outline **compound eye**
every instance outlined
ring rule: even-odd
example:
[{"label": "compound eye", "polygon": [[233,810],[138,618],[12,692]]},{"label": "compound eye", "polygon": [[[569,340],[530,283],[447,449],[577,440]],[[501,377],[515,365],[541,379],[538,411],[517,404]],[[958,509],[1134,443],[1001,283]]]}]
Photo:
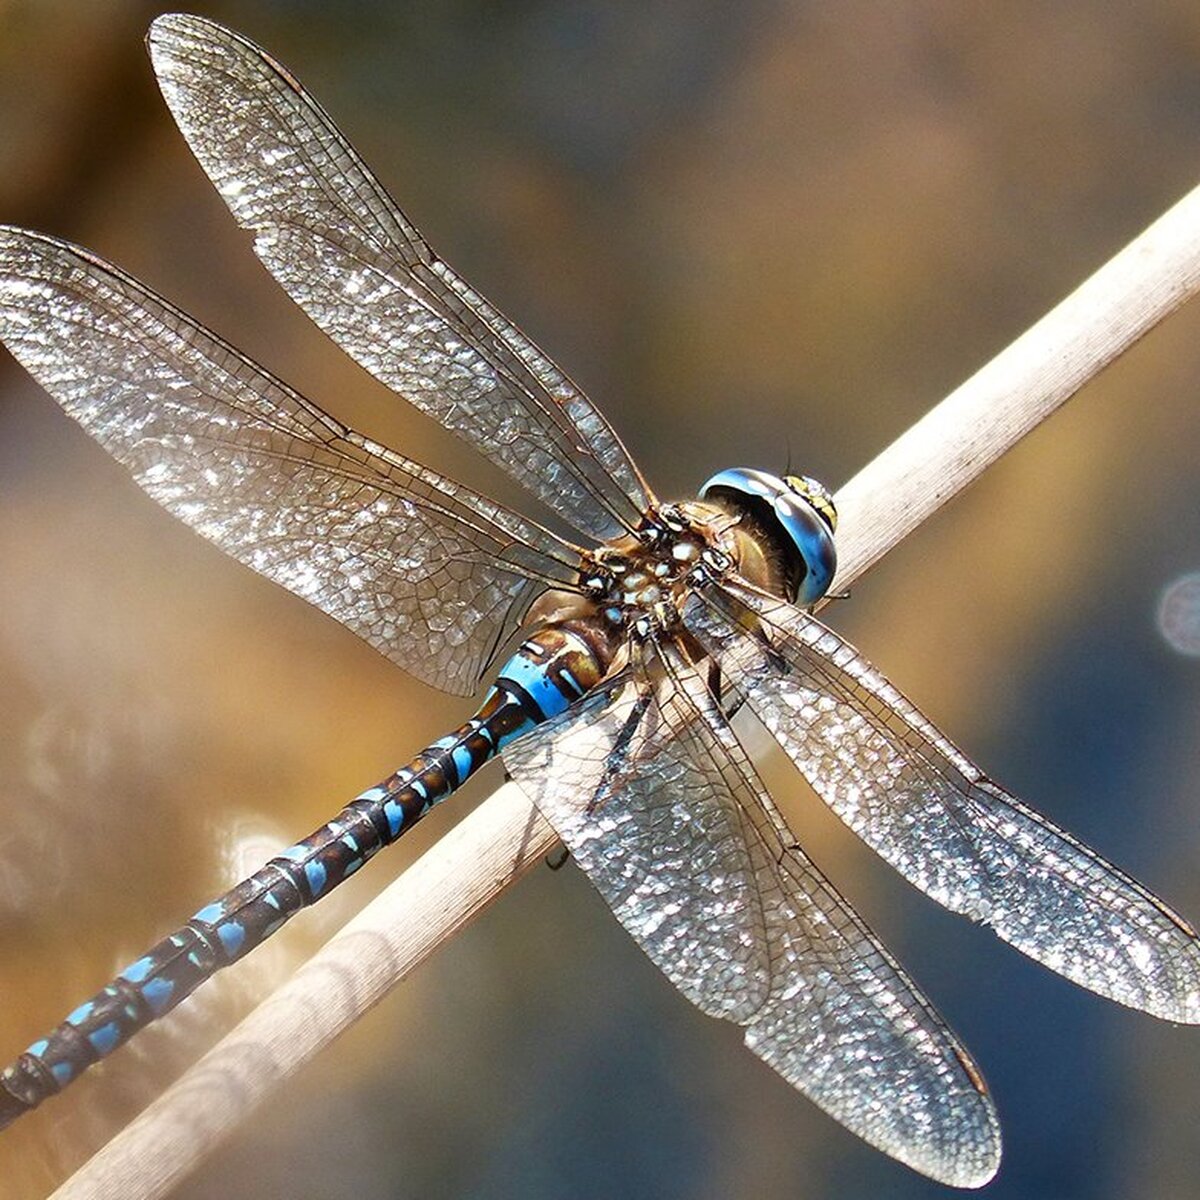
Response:
[{"label": "compound eye", "polygon": [[825,514],[804,496],[792,489],[781,492],[775,499],[774,507],[776,518],[798,555],[805,570],[797,586],[794,602],[804,608],[814,604],[827,592],[836,571],[837,558],[832,529]]},{"label": "compound eye", "polygon": [[837,560],[833,537],[837,519],[836,510],[831,494],[821,483],[807,476],[789,476],[784,479],[750,468],[731,468],[714,475],[699,492],[701,497],[723,498],[755,514],[773,530],[772,540],[787,552],[795,567],[793,575],[799,577],[791,601],[805,607],[811,606],[825,594],[835,574]]}]

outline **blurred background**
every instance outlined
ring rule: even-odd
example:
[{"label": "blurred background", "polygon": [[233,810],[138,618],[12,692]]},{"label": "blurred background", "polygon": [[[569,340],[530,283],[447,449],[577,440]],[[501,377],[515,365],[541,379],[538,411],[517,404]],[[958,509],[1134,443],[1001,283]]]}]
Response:
[{"label": "blurred background", "polygon": [[[685,494],[722,465],[799,466],[837,486],[1200,179],[1200,10],[1192,3],[839,3],[370,2],[234,0],[191,5],[248,33],[288,64],[320,98],[442,254],[547,348],[596,397],[661,493]],[[327,618],[235,564],[160,511],[4,356],[0,355],[0,1057],[6,1061],[188,914],[468,713],[407,677]],[[223,1197],[931,1197],[947,1194],[854,1140],[743,1050],[737,1032],[698,1015],[643,958],[574,868],[535,871],[252,1119],[178,1191],[189,1200]],[[1200,568],[1200,308],[1164,325],[889,557],[827,615],[993,775],[1142,878],[1193,919],[1200,917],[1200,667],[1185,589],[1159,618],[1166,588]],[[0,219],[77,239],[123,264],[359,429],[481,487],[492,472],[344,359],[271,284],[169,121],[140,41],[158,6],[126,0],[0,0]],[[873,923],[969,1044],[987,1075],[1004,1121],[1007,1157],[990,1196],[1023,1198],[1194,1197],[1200,1172],[1200,1030],[1173,1028],[1085,994],[917,895],[820,810],[791,774],[767,764],[805,844]],[[44,1196],[495,782],[487,778],[340,892],[65,1094],[0,1137],[4,1196]]]}]

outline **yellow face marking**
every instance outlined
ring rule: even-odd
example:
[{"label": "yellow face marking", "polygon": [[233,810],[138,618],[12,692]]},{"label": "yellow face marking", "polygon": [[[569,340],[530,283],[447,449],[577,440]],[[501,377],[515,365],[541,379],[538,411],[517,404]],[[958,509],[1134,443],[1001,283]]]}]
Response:
[{"label": "yellow face marking", "polygon": [[811,477],[790,475],[785,477],[784,481],[787,486],[806,500],[828,523],[831,531],[836,531],[837,519],[836,507],[831,494],[823,484]]}]

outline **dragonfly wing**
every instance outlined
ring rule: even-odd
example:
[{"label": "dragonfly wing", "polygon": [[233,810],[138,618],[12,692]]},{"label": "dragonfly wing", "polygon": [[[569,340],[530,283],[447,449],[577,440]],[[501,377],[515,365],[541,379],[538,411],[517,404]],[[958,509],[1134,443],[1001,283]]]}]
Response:
[{"label": "dragonfly wing", "polygon": [[29,371],[161,504],[235,557],[324,610],[425,682],[462,694],[471,693],[498,646],[516,629],[533,596],[551,581],[568,587],[579,560],[564,542],[515,514],[352,432],[135,280],[81,249],[45,236],[0,228],[0,337]]},{"label": "dragonfly wing", "polygon": [[537,804],[619,920],[672,982],[705,1013],[746,1020],[764,1001],[770,982],[763,914],[732,782],[705,748],[706,730],[682,721],[674,692],[643,676],[628,673],[612,689],[589,698],[503,750],[511,776]]},{"label": "dragonfly wing", "polygon": [[163,94],[192,150],[241,225],[254,232],[256,254],[293,298],[325,332],[372,374],[493,460],[577,529],[603,539],[634,525],[654,500],[611,426],[589,400],[540,350],[436,255],[321,108],[287,70],[250,41],[206,19],[172,13],[153,22],[148,41]]},{"label": "dragonfly wing", "polygon": [[796,846],[783,849],[778,832],[763,820],[755,847],[760,884],[777,953],[770,996],[746,1027],[745,1042],[750,1049],[835,1118],[876,1147],[940,1182],[962,1187],[979,1187],[995,1174],[1002,1153],[998,1116],[978,1069],[963,1046],[911,980],[845,900]]},{"label": "dragonfly wing", "polygon": [[[736,584],[691,597],[684,620],[814,788],[854,831],[917,887],[948,908],[991,926],[1001,938],[1056,972],[1097,993],[1167,1019],[1200,1023],[1200,943],[1191,927],[1146,888],[993,783],[843,639],[805,612]],[[762,634],[747,632],[758,622]]]},{"label": "dragonfly wing", "polygon": [[673,647],[665,645],[656,677],[630,675],[607,695],[594,697],[504,751],[514,777],[536,800],[619,918],[684,994],[708,1013],[745,1025],[747,1046],[854,1133],[926,1174],[959,1185],[980,1185],[993,1175],[999,1158],[999,1130],[994,1108],[966,1051],[848,905],[798,850],[785,848],[782,823],[747,757],[704,684]]},{"label": "dragonfly wing", "polygon": [[934,1179],[958,1186],[980,1186],[994,1175],[1000,1160],[999,1120],[981,1075],[969,1053],[845,899],[796,844],[719,705],[693,668],[669,651],[671,672],[692,721],[706,731],[705,751],[736,791],[763,906],[770,946],[771,986],[765,1002],[746,1021],[745,1044],[791,1083],[864,1140]]}]

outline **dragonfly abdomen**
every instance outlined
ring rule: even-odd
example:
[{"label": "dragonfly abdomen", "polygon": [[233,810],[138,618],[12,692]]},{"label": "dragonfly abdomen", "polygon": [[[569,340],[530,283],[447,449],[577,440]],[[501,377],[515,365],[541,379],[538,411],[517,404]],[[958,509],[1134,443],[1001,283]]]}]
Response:
[{"label": "dragonfly abdomen", "polygon": [[430,745],[407,764],[348,804],[339,814],[202,909],[185,924],[131,964],[95,996],[74,1010],[51,1034],[35,1042],[0,1074],[0,1129],[69,1084],[76,1076],[174,1007],[212,975],[261,944],[296,913],[329,893],[383,847],[392,843],[515,738],[561,712],[595,686],[611,661],[611,640],[598,622],[569,621],[541,628],[526,641],[502,669],[475,715],[453,732]]}]

